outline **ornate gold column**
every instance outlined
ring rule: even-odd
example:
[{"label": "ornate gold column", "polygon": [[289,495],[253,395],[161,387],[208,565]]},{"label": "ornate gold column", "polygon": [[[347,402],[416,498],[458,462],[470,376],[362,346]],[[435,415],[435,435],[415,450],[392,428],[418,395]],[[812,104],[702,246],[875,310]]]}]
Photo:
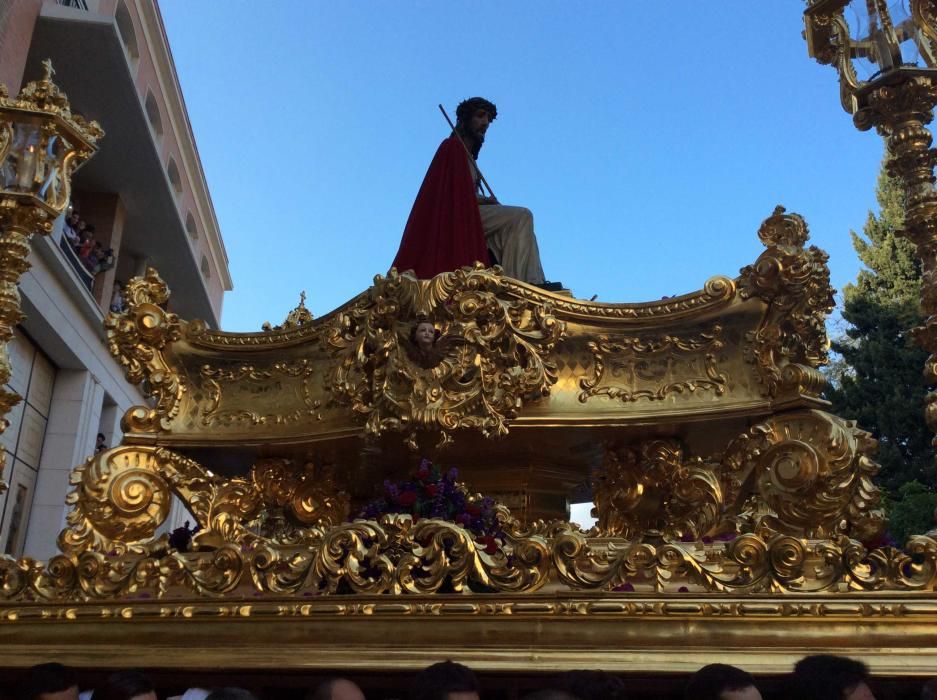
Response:
[{"label": "ornate gold column", "polygon": [[[14,326],[22,320],[18,283],[23,273],[29,269],[28,255],[32,233],[49,234],[52,230],[54,221],[69,205],[71,178],[75,170],[96,151],[96,141],[104,134],[99,125],[72,113],[67,97],[52,81],[53,67],[47,59],[43,79],[26,84],[16,98],[10,98],[5,87],[0,84],[0,433],[9,426],[5,414],[22,399],[17,394],[1,387],[10,380],[12,370],[7,345],[14,335]],[[7,488],[2,480],[4,457],[0,452],[0,494]]]},{"label": "ornate gold column", "polygon": [[[904,229],[900,233],[915,244],[922,267],[922,309],[928,317],[924,326],[912,330],[919,344],[930,353],[923,373],[928,384],[937,384],[937,195],[934,172],[937,154],[931,147],[932,136],[926,125],[932,121],[937,92],[937,0],[909,0],[909,15],[896,15],[904,10],[900,3],[889,7],[886,0],[853,1],[858,27],[850,27],[844,12],[849,0],[809,0],[804,16],[809,53],[821,63],[833,65],[839,73],[841,99],[844,109],[852,114],[855,126],[861,130],[875,128],[884,139],[889,155],[888,171],[901,182],[906,194]],[[925,416],[931,430],[937,432],[937,391],[927,396]],[[863,69],[872,72],[866,81],[860,77]]]}]

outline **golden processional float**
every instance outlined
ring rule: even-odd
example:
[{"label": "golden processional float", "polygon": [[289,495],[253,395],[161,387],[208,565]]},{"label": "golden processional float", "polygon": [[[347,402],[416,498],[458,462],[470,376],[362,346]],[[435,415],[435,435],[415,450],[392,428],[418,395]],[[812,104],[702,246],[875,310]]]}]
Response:
[{"label": "golden processional float", "polygon": [[[783,673],[805,652],[823,650],[863,659],[880,675],[937,675],[937,539],[921,534],[899,548],[872,545],[885,525],[875,485],[875,442],[865,430],[828,412],[819,368],[827,359],[826,315],[834,308],[825,253],[809,245],[805,220],[778,207],[756,232],[765,249],[734,278],[713,277],[696,293],[648,303],[600,304],[546,292],[502,275],[499,269],[465,268],[422,281],[393,269],[355,298],[318,320],[301,305],[284,325],[257,333],[221,333],[167,311],[170,292],[154,269],[127,284],[127,311],[105,319],[109,350],[152,400],[124,415],[124,442],[74,468],[67,526],[58,538],[61,553],[48,561],[0,558],[0,664],[15,668],[49,657],[85,667],[304,669],[407,671],[450,657],[486,672],[543,672],[597,666],[616,672],[689,672],[717,658],[757,673]],[[861,129],[875,126],[887,139],[894,171],[909,191],[906,235],[917,244],[924,269],[923,305],[931,317],[916,333],[922,345],[937,353],[937,206],[928,123],[937,97],[933,43],[937,38],[937,3],[912,0],[910,17],[894,18],[881,0],[866,2],[868,36],[855,40],[843,17],[845,0],[817,0],[805,12],[810,55],[839,69],[844,104]],[[0,331],[5,342],[19,316],[16,280],[26,267],[27,241],[66,206],[70,171],[91,154],[101,130],[71,115],[49,72],[16,98],[0,97],[0,155],[25,177],[7,179],[0,203]],[[417,469],[422,456],[457,471],[465,512],[491,506],[495,533],[482,536],[457,521],[398,513],[356,518],[381,489]],[[587,532],[567,521],[569,494],[590,483],[598,524]],[[177,497],[199,527],[188,544],[157,535]],[[410,331],[428,320],[442,336],[430,357],[414,352]],[[860,58],[880,66],[879,76],[862,83],[852,66]],[[910,41],[927,68],[909,67],[901,52]],[[932,354],[925,371],[933,383],[936,359]],[[932,394],[927,419],[937,428]]]}]

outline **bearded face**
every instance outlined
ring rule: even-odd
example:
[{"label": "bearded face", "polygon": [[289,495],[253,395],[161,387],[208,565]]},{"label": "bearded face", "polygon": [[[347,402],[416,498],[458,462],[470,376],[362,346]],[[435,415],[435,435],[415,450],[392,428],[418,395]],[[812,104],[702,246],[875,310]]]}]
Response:
[{"label": "bearded face", "polygon": [[457,120],[456,129],[466,142],[473,157],[477,157],[484,140],[488,128],[497,115],[497,109],[494,104],[483,98],[475,97],[460,103],[456,110]]}]

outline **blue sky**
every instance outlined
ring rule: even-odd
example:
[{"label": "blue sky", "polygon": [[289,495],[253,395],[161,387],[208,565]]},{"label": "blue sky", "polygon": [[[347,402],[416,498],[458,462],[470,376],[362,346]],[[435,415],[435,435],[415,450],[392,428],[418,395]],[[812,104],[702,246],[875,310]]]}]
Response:
[{"label": "blue sky", "polygon": [[364,289],[393,259],[410,207],[436,146],[449,131],[435,107],[441,101],[451,112],[461,99],[478,93],[494,101],[500,110],[478,162],[501,201],[533,210],[546,276],[561,281],[579,297],[631,303],[696,290],[713,274],[735,275],[764,250],[755,232],[777,203],[806,216],[814,244],[829,252],[834,287],[841,289],[860,269],[847,232],[861,229],[870,208],[883,145],[877,134],[857,132],[839,103],[835,70],[810,60],[801,33],[803,4],[794,0],[648,3],[626,2],[346,2],[161,0],[160,6],[229,257],[235,288],[225,297],[222,327],[233,331],[258,330],[264,320],[280,323],[305,289],[311,311],[319,317]]}]

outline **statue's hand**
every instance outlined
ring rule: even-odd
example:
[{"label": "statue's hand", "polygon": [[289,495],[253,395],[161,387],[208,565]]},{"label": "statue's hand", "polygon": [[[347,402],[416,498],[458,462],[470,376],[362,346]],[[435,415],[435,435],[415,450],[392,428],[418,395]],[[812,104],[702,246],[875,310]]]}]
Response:
[{"label": "statue's hand", "polygon": [[495,205],[499,204],[498,200],[493,196],[479,196],[478,201],[479,205]]}]

